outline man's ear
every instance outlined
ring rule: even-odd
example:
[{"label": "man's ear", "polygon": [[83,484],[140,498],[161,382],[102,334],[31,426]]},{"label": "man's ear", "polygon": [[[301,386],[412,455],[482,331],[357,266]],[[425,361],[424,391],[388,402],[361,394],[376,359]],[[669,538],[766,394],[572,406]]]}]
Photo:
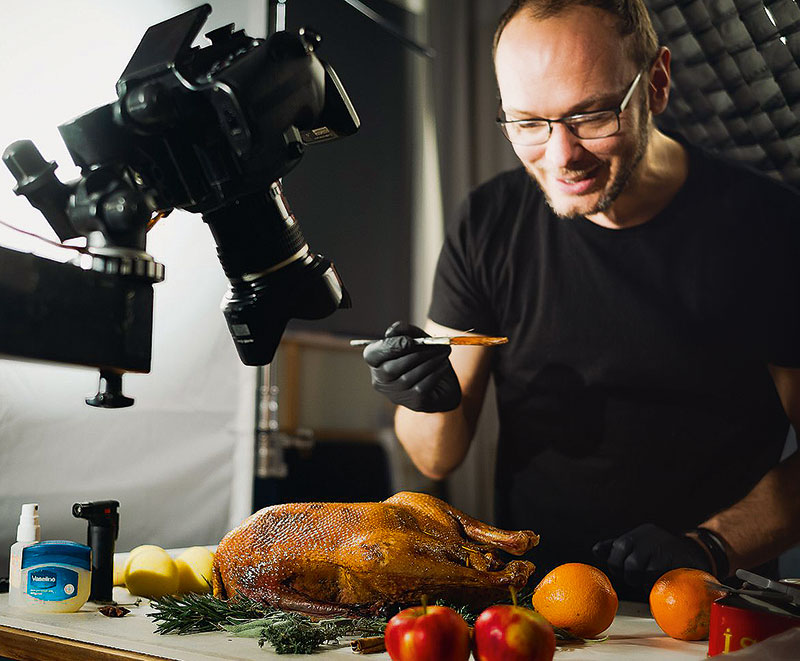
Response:
[{"label": "man's ear", "polygon": [[649,81],[648,92],[649,108],[653,115],[661,114],[666,108],[668,101],[671,76],[670,71],[670,67],[671,53],[667,47],[661,46],[659,51],[649,71]]}]

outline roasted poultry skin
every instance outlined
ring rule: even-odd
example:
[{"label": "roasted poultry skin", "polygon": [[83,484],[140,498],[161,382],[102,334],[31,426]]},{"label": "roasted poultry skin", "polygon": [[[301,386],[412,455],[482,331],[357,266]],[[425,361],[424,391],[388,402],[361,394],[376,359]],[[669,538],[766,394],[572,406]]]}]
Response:
[{"label": "roasted poultry skin", "polygon": [[481,607],[508,597],[510,585],[519,590],[525,586],[536,567],[526,560],[501,561],[497,549],[520,556],[538,543],[539,537],[532,531],[506,531],[484,524],[430,495],[403,491],[381,502],[353,503],[297,503],[274,505],[256,512],[222,539],[215,555],[213,571],[213,595],[224,598],[240,595],[283,609],[318,615],[385,613],[388,607],[418,604],[423,594],[431,601],[438,599]]}]

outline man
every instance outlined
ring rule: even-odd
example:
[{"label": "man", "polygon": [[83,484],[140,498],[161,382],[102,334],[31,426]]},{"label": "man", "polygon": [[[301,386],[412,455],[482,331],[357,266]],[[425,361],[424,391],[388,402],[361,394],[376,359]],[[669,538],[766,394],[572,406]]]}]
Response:
[{"label": "man", "polygon": [[451,336],[469,328],[477,334],[509,336],[506,346],[483,348],[420,346],[409,341],[423,331],[395,323],[385,339],[364,349],[374,387],[397,403],[396,434],[420,471],[433,478],[443,478],[464,460],[492,373],[496,384],[500,426],[496,475],[496,524],[509,528],[532,528],[543,541],[531,554],[539,574],[568,561],[591,562],[607,570],[623,596],[642,597],[660,574],[677,566],[700,567],[724,579],[738,568],[755,568],[800,541],[800,452],[779,463],[789,423],[800,419],[800,196],[782,185],[704,154],[655,129],[652,117],[664,111],[669,98],[670,52],[658,44],[642,0],[531,0],[514,2],[502,18],[495,39],[495,68],[501,100],[499,122],[524,167],[498,177],[474,191],[448,235],[439,260],[426,333]]}]

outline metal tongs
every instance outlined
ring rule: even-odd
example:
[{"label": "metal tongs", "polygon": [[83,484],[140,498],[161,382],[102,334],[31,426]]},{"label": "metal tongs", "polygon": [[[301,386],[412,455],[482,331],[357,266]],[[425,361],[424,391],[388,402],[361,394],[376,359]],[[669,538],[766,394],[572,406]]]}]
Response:
[{"label": "metal tongs", "polygon": [[752,572],[742,569],[738,569],[735,575],[747,584],[760,588],[765,592],[775,593],[777,595],[782,595],[785,600],[794,606],[800,607],[800,588],[793,587],[788,584],[766,578]]},{"label": "metal tongs", "polygon": [[737,568],[735,576],[745,582],[742,588],[736,588],[718,583],[709,581],[708,584],[715,589],[751,598],[775,606],[787,608],[790,612],[800,614],[800,589],[781,582],[772,580],[749,571]]}]

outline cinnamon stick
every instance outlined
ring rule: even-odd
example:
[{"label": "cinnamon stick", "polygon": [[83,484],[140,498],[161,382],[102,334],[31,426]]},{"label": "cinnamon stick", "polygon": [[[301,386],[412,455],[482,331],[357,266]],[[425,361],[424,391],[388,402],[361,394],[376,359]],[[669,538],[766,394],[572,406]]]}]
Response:
[{"label": "cinnamon stick", "polygon": [[353,653],[362,654],[369,654],[378,653],[386,651],[384,637],[382,636],[363,637],[352,641],[351,646]]}]

